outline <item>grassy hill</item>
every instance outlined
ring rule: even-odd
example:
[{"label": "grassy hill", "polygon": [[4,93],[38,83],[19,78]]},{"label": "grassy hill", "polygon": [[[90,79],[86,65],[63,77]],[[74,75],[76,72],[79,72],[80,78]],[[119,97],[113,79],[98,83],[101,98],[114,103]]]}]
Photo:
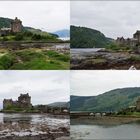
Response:
[{"label": "grassy hill", "polygon": [[71,111],[101,111],[118,111],[124,108],[126,108],[132,105],[135,105],[137,98],[140,97],[140,87],[136,87],[132,88],[125,88],[112,90],[105,93],[101,94],[97,96],[86,96],[88,97],[82,96],[71,96],[70,104],[71,106]]},{"label": "grassy hill", "polygon": [[55,103],[48,104],[48,106],[53,107],[62,107],[69,108],[70,104],[69,106],[69,102],[53,102]]},{"label": "grassy hill", "polygon": [[112,39],[108,38],[102,33],[99,31],[92,29],[84,27],[81,27],[71,26],[70,34],[71,38],[71,48],[104,48],[111,43],[112,43]]}]

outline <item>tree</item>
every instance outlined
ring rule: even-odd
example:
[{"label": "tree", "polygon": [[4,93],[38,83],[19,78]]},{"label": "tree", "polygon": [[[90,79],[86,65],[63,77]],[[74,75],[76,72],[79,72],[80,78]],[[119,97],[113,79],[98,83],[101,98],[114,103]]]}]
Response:
[{"label": "tree", "polygon": [[15,39],[17,41],[23,40],[23,34],[19,33],[21,34],[16,34]]},{"label": "tree", "polygon": [[32,37],[33,40],[40,40],[41,39],[41,35],[37,34],[34,34]]}]

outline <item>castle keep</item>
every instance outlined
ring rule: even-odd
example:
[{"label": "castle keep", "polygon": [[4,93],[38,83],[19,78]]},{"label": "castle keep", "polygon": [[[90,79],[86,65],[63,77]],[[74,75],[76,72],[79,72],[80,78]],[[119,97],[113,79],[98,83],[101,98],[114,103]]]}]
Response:
[{"label": "castle keep", "polygon": [[20,20],[16,17],[15,20],[14,19],[11,23],[11,31],[14,33],[21,32],[22,30],[22,21]]},{"label": "castle keep", "polygon": [[7,34],[13,33],[17,33],[22,31],[22,26],[23,28],[22,23],[22,21],[20,20],[16,17],[14,20],[12,20],[10,27],[11,28],[6,28],[4,27],[0,29],[0,36],[9,35]]},{"label": "castle keep", "polygon": [[140,99],[139,97],[136,103],[136,110],[139,111],[140,111]]},{"label": "castle keep", "polygon": [[119,37],[116,39],[116,43],[120,45],[126,45],[132,47],[139,46],[140,44],[140,31],[138,30],[137,29],[136,33],[133,34],[133,38],[129,38],[125,39],[124,37]]},{"label": "castle keep", "polygon": [[12,99],[4,99],[3,102],[3,109],[5,110],[12,107],[17,108],[27,109],[32,107],[31,100],[31,98],[28,93],[26,94],[20,94],[20,96],[19,96],[17,101],[13,101]]}]

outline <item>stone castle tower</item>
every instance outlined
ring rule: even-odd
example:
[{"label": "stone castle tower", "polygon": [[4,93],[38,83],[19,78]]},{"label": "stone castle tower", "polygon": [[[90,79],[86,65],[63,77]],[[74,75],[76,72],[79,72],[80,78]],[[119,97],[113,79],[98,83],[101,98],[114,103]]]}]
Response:
[{"label": "stone castle tower", "polygon": [[140,99],[139,97],[136,103],[136,110],[139,111],[140,111]]},{"label": "stone castle tower", "polygon": [[22,30],[22,21],[20,20],[16,17],[11,23],[11,31],[14,33],[21,32]]},{"label": "stone castle tower", "polygon": [[18,101],[19,107],[24,108],[28,108],[32,106],[31,103],[31,98],[28,93],[26,94],[20,94],[19,98],[18,96]]},{"label": "stone castle tower", "polygon": [[134,35],[133,33],[133,38],[135,38],[140,44],[140,31],[138,29]]}]

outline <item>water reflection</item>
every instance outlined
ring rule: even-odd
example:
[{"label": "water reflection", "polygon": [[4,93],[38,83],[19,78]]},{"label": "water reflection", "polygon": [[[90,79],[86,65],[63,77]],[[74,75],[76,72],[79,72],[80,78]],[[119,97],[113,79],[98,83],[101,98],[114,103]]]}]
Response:
[{"label": "water reflection", "polygon": [[10,113],[11,114],[7,113],[0,113],[0,123],[22,123],[35,124],[40,123],[44,124],[42,123],[46,122],[51,125],[55,125],[58,126],[56,125],[63,123],[61,124],[68,122],[68,118],[66,117],[65,119],[65,115],[62,119],[62,117],[58,117],[50,115],[44,114],[18,114],[12,113],[14,114]]},{"label": "water reflection", "polygon": [[71,138],[72,140],[81,139],[85,140],[94,139],[119,139],[123,140],[134,139],[140,139],[140,122],[138,121],[135,122],[126,124],[110,125],[88,125],[84,124],[80,125],[72,125],[71,128]]},{"label": "water reflection", "polygon": [[92,48],[82,49],[84,48],[76,49],[77,48],[73,49],[70,50],[72,55],[91,55],[100,50],[103,50],[105,48]]},{"label": "water reflection", "polygon": [[66,43],[62,44],[56,44],[53,46],[57,49],[69,49],[70,48],[70,44],[69,43]]},{"label": "water reflection", "polygon": [[30,123],[32,119],[32,117],[30,116],[22,116],[22,118],[21,120],[21,116],[9,116],[11,115],[6,116],[4,115],[3,119],[3,123],[18,123],[16,122],[22,123],[26,123],[24,122],[29,123]]}]

